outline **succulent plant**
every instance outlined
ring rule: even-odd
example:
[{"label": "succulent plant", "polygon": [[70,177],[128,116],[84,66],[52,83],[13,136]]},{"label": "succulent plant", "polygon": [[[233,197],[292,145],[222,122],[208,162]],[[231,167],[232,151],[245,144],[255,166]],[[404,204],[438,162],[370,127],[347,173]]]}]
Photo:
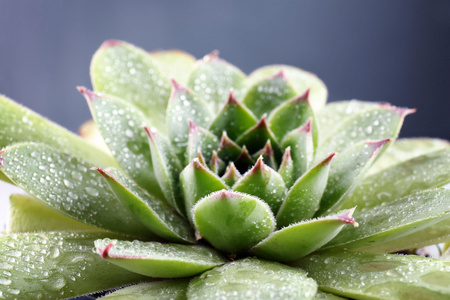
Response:
[{"label": "succulent plant", "polygon": [[276,65],[262,67],[247,76],[237,68],[223,60],[214,52],[197,61],[189,54],[176,50],[149,53],[125,42],[107,40],[93,56],[91,74],[94,91],[78,88],[86,99],[94,120],[83,127],[83,139],[56,125],[5,97],[0,97],[0,151],[1,178],[24,189],[29,195],[12,195],[8,232],[0,238],[0,298],[37,299],[65,298],[126,286],[104,298],[149,299],[339,299],[343,297],[361,299],[441,299],[450,297],[450,265],[447,261],[410,255],[387,254],[450,240],[450,191],[441,188],[450,182],[450,144],[444,140],[418,138],[396,140],[405,116],[414,111],[388,104],[352,100],[332,103],[326,106],[327,90],[322,81],[312,74],[292,66]]}]

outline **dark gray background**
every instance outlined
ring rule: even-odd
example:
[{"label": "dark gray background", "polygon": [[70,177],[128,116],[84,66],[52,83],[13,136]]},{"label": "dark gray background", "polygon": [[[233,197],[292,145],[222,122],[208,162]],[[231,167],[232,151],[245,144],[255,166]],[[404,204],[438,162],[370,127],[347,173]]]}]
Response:
[{"label": "dark gray background", "polygon": [[95,1],[12,1],[0,0],[0,92],[74,131],[84,121],[90,118],[87,105],[74,87],[81,84],[90,87],[88,70],[91,56],[104,40],[114,38],[128,41],[148,50],[174,48],[180,48],[200,57],[214,49],[219,49],[223,58],[238,66],[247,73],[262,65],[277,63],[292,64],[315,73],[328,85],[330,101],[356,98],[364,100],[387,101],[399,106],[417,107],[418,113],[408,117],[401,136],[430,136],[450,139],[450,1],[427,0],[421,1],[404,0],[376,1],[281,1],[130,1],[99,0]]}]

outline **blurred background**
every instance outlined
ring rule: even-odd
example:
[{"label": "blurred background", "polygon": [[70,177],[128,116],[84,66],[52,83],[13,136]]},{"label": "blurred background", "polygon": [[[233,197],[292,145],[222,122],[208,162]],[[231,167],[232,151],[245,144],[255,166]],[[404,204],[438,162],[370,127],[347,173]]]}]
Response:
[{"label": "blurred background", "polygon": [[0,0],[0,92],[73,131],[77,131],[80,124],[90,118],[85,99],[74,89],[78,84],[90,87],[89,66],[91,56],[104,40],[114,38],[128,41],[148,50],[180,48],[200,57],[218,48],[223,58],[238,66],[247,73],[262,65],[277,63],[291,64],[315,73],[328,85],[330,101],[358,98],[362,100],[386,101],[398,105],[418,108],[417,114],[407,117],[401,136],[429,136],[450,139],[450,1],[429,0],[425,1],[402,0],[380,1],[286,1],[145,1],[86,0],[70,1],[12,1]]}]

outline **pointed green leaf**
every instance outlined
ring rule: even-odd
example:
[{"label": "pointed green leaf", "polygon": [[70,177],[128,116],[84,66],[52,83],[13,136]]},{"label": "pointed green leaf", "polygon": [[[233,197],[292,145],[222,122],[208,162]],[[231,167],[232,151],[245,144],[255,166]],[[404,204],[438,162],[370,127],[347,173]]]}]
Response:
[{"label": "pointed green leaf", "polygon": [[295,180],[294,175],[294,164],[292,159],[290,147],[288,146],[285,150],[280,167],[279,166],[278,172],[281,176],[282,177],[284,182],[285,182],[286,188],[291,188],[294,183]]},{"label": "pointed green leaf", "polygon": [[437,189],[424,191],[404,197],[386,204],[382,203],[376,206],[359,210],[355,213],[355,219],[357,219],[360,225],[358,228],[344,228],[338,236],[323,248],[356,249],[366,247],[401,237],[407,235],[444,220],[450,217],[450,190]]},{"label": "pointed green leaf", "polygon": [[182,85],[186,85],[190,74],[196,60],[194,56],[184,51],[176,49],[169,50],[155,51],[150,52],[150,56],[152,57],[154,62],[163,76],[167,78],[173,78]]},{"label": "pointed green leaf", "polygon": [[348,149],[336,157],[330,167],[328,183],[324,192],[318,211],[316,212],[316,216],[318,216],[338,210],[343,204],[363,177],[364,173],[368,170],[370,166],[382,149],[390,140],[388,139],[375,142],[360,143]]},{"label": "pointed green leaf", "polygon": [[165,243],[134,241],[133,242],[107,239],[95,240],[95,246],[99,255],[104,259],[123,268],[139,274],[157,278],[178,278],[192,276],[203,272],[217,266],[224,264],[227,260],[214,250],[206,247],[194,245],[186,245]]},{"label": "pointed green leaf", "polygon": [[313,157],[314,153],[314,144],[312,134],[312,121],[310,118],[305,124],[294,130],[288,133],[282,140],[281,145],[283,149],[290,147],[291,151],[291,156],[293,161],[294,169],[294,181],[298,178],[302,176],[306,171],[312,162]]},{"label": "pointed green leaf", "polygon": [[280,230],[274,232],[254,247],[252,249],[252,253],[262,258],[284,262],[294,261],[313,252],[330,241],[341,231],[345,224],[358,225],[352,218],[354,209],[339,212],[338,214],[302,222],[293,224]]},{"label": "pointed green leaf", "polygon": [[310,102],[313,108],[317,111],[324,107],[327,99],[328,93],[325,84],[314,74],[293,66],[285,65],[268,65],[260,68],[252,72],[249,76],[249,84],[253,84],[269,76],[272,76],[278,73],[282,70],[292,85],[295,89],[297,94],[301,94],[310,88]]},{"label": "pointed green leaf", "polygon": [[141,300],[186,300],[186,295],[187,289],[190,279],[169,280],[141,283],[132,286],[126,287],[117,291],[108,294],[101,298],[107,300],[115,299],[122,300],[126,299]]},{"label": "pointed green leaf", "polygon": [[185,208],[190,222],[193,223],[192,207],[202,198],[214,192],[228,188],[226,184],[215,174],[202,165],[198,159],[194,159],[180,174],[180,182],[181,192],[183,196]]},{"label": "pointed green leaf", "polygon": [[334,152],[317,165],[308,171],[301,177],[297,180],[287,194],[276,216],[277,222],[277,227],[280,228],[293,224],[312,217],[318,209],[324,191],[327,184],[329,170],[331,161],[335,154]]},{"label": "pointed green leaf", "polygon": [[217,151],[213,150],[211,160],[209,164],[210,169],[216,174],[220,174],[225,167],[225,163],[219,158]]},{"label": "pointed green leaf", "polygon": [[193,234],[187,222],[160,200],[153,197],[140,187],[134,182],[116,169],[104,169],[96,168],[105,179],[111,189],[117,197],[138,221],[148,228],[157,235],[170,241],[185,243],[191,243],[195,242]]},{"label": "pointed green leaf", "polygon": [[74,134],[54,123],[45,119],[39,115],[7,98],[0,95],[0,128],[0,149],[12,144],[22,142],[41,142],[68,153],[81,156],[87,161],[103,167],[112,166],[118,166],[114,159],[103,151],[93,146]]},{"label": "pointed green leaf", "polygon": [[90,70],[93,88],[97,91],[116,96],[133,104],[141,110],[151,120],[151,125],[157,128],[161,131],[165,133],[165,113],[170,93],[170,81],[162,75],[150,54],[141,49],[121,41],[111,40],[105,42],[97,51],[92,59]]},{"label": "pointed green leaf", "polygon": [[259,198],[268,204],[274,214],[277,212],[285,196],[286,187],[282,178],[276,171],[264,164],[261,156],[254,166],[240,178],[232,188],[235,191],[252,195]]},{"label": "pointed green leaf", "polygon": [[197,62],[194,66],[194,68],[190,75],[188,82],[188,87],[208,103],[213,112],[221,109],[227,100],[230,90],[232,90],[238,99],[242,99],[243,96],[246,90],[246,76],[241,70],[218,57],[218,52],[215,51]]},{"label": "pointed green leaf", "polygon": [[242,176],[238,170],[236,168],[233,162],[231,162],[225,171],[225,172],[221,179],[229,186],[233,186]]},{"label": "pointed green leaf", "polygon": [[196,125],[194,122],[190,121],[189,124],[189,133],[187,151],[187,155],[186,164],[189,164],[194,158],[198,157],[198,153],[200,152],[204,158],[205,161],[211,161],[213,154],[213,149],[217,149],[219,144],[219,140],[215,135],[203,128]]},{"label": "pointed green leaf", "polygon": [[297,93],[286,77],[284,72],[281,71],[273,76],[261,80],[250,87],[243,101],[243,102],[259,119],[264,114],[270,112],[285,101],[297,95]]},{"label": "pointed green leaf", "polygon": [[423,155],[401,163],[377,173],[371,176],[364,178],[356,188],[350,197],[345,203],[346,207],[358,205],[358,207],[371,207],[377,205],[382,202],[386,203],[415,192],[436,187],[441,187],[450,182],[450,148],[446,149],[440,150]]},{"label": "pointed green leaf", "polygon": [[375,254],[355,252],[330,252],[305,257],[295,265],[308,272],[308,276],[316,280],[321,290],[345,297],[357,299],[397,299],[401,300],[422,299],[447,299],[450,292],[450,265],[444,261],[440,260],[410,255]]},{"label": "pointed green leaf", "polygon": [[237,159],[242,152],[242,148],[234,142],[228,137],[226,132],[223,132],[223,133],[220,140],[218,149],[217,154],[218,152],[218,157],[224,161],[233,161]]},{"label": "pointed green leaf", "polygon": [[278,163],[276,160],[275,154],[270,141],[268,139],[264,147],[265,148],[263,148],[255,154],[254,153],[253,157],[256,161],[260,156],[262,157],[264,162],[270,167],[275,170],[278,169]]},{"label": "pointed green leaf", "polygon": [[255,197],[250,195],[223,190],[212,194],[201,199],[193,208],[195,226],[201,235],[216,248],[231,254],[235,254],[244,252],[270,234],[275,226],[275,221],[272,213],[269,207],[266,203]]},{"label": "pointed green leaf", "polygon": [[193,300],[202,299],[288,299],[303,300],[312,299],[316,293],[317,289],[316,283],[311,279],[307,277],[305,272],[287,266],[279,263],[266,261],[253,258],[245,258],[213,269],[193,279],[189,285],[187,294],[188,298]]},{"label": "pointed green leaf", "polygon": [[0,296],[7,299],[54,299],[69,298],[138,282],[147,278],[105,262],[93,251],[94,240],[105,236],[105,233],[84,233],[52,232],[50,233],[13,234],[0,237],[0,283]]},{"label": "pointed green leaf", "polygon": [[142,127],[150,125],[148,121],[141,111],[131,104],[112,96],[92,92],[84,88],[79,87],[80,92],[84,95],[89,105],[93,117],[105,141],[113,155],[126,173],[142,187],[161,200],[165,198],[157,181],[153,166],[147,135]]},{"label": "pointed green leaf", "polygon": [[185,161],[187,159],[186,154],[186,150],[189,134],[189,121],[193,122],[199,126],[207,128],[212,120],[212,114],[207,105],[203,100],[186,89],[173,80],[172,81],[172,94],[167,109],[167,128],[168,136],[174,147],[174,149],[181,161]]},{"label": "pointed green leaf", "polygon": [[226,131],[228,135],[231,139],[235,139],[247,130],[256,124],[257,124],[257,119],[249,109],[244,106],[237,100],[231,91],[227,102],[211,124],[209,130],[213,133],[220,137],[223,131]]},{"label": "pointed green leaf", "polygon": [[179,192],[178,177],[181,170],[180,164],[168,141],[166,140],[164,136],[156,132],[151,131],[148,127],[144,127],[149,137],[150,150],[156,178],[168,204],[177,210],[180,214],[184,215],[184,209]]},{"label": "pointed green leaf", "polygon": [[49,231],[99,231],[99,229],[90,226],[63,215],[52,209],[30,196],[21,194],[12,194],[10,197],[10,202],[7,229],[8,233],[36,232]]},{"label": "pointed green leaf", "polygon": [[56,150],[45,145],[32,143],[15,144],[1,153],[1,170],[19,186],[43,203],[63,214],[84,223],[100,228],[137,237],[150,238],[154,235],[146,228],[135,220],[134,218],[109,189],[99,173],[90,169],[94,166],[81,159]]}]

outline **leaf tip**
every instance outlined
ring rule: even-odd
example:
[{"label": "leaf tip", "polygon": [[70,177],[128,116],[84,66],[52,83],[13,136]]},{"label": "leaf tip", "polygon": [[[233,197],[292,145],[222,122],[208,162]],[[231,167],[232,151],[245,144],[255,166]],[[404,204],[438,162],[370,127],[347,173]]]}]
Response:
[{"label": "leaf tip", "polygon": [[100,255],[102,259],[107,259],[109,257],[109,253],[110,249],[114,246],[115,243],[112,242],[102,249],[101,248],[97,248],[97,250]]},{"label": "leaf tip", "polygon": [[78,91],[90,102],[94,101],[95,99],[100,97],[100,95],[99,94],[92,91],[82,86],[77,86]]},{"label": "leaf tip", "polygon": [[119,40],[116,40],[112,39],[114,40],[108,40],[103,42],[103,43],[100,47],[100,49],[103,49],[116,46],[124,44],[124,42]]},{"label": "leaf tip", "polygon": [[284,81],[288,81],[288,80],[285,73],[284,69],[281,69],[280,71],[276,73],[273,77],[275,79],[280,79]]},{"label": "leaf tip", "polygon": [[372,150],[373,151],[372,156],[377,154],[381,149],[382,148],[391,141],[391,138],[386,138],[388,139],[385,139],[377,141],[372,141],[366,142],[366,145],[370,147]]},{"label": "leaf tip", "polygon": [[218,59],[219,57],[219,51],[217,50],[213,50],[212,52],[208,54],[203,57],[203,61],[208,62],[212,60]]},{"label": "leaf tip", "polygon": [[353,225],[354,227],[358,227],[359,225],[353,218],[352,216],[356,208],[355,206],[354,208],[350,209],[343,214],[336,217],[340,220],[340,221],[346,224]]}]

